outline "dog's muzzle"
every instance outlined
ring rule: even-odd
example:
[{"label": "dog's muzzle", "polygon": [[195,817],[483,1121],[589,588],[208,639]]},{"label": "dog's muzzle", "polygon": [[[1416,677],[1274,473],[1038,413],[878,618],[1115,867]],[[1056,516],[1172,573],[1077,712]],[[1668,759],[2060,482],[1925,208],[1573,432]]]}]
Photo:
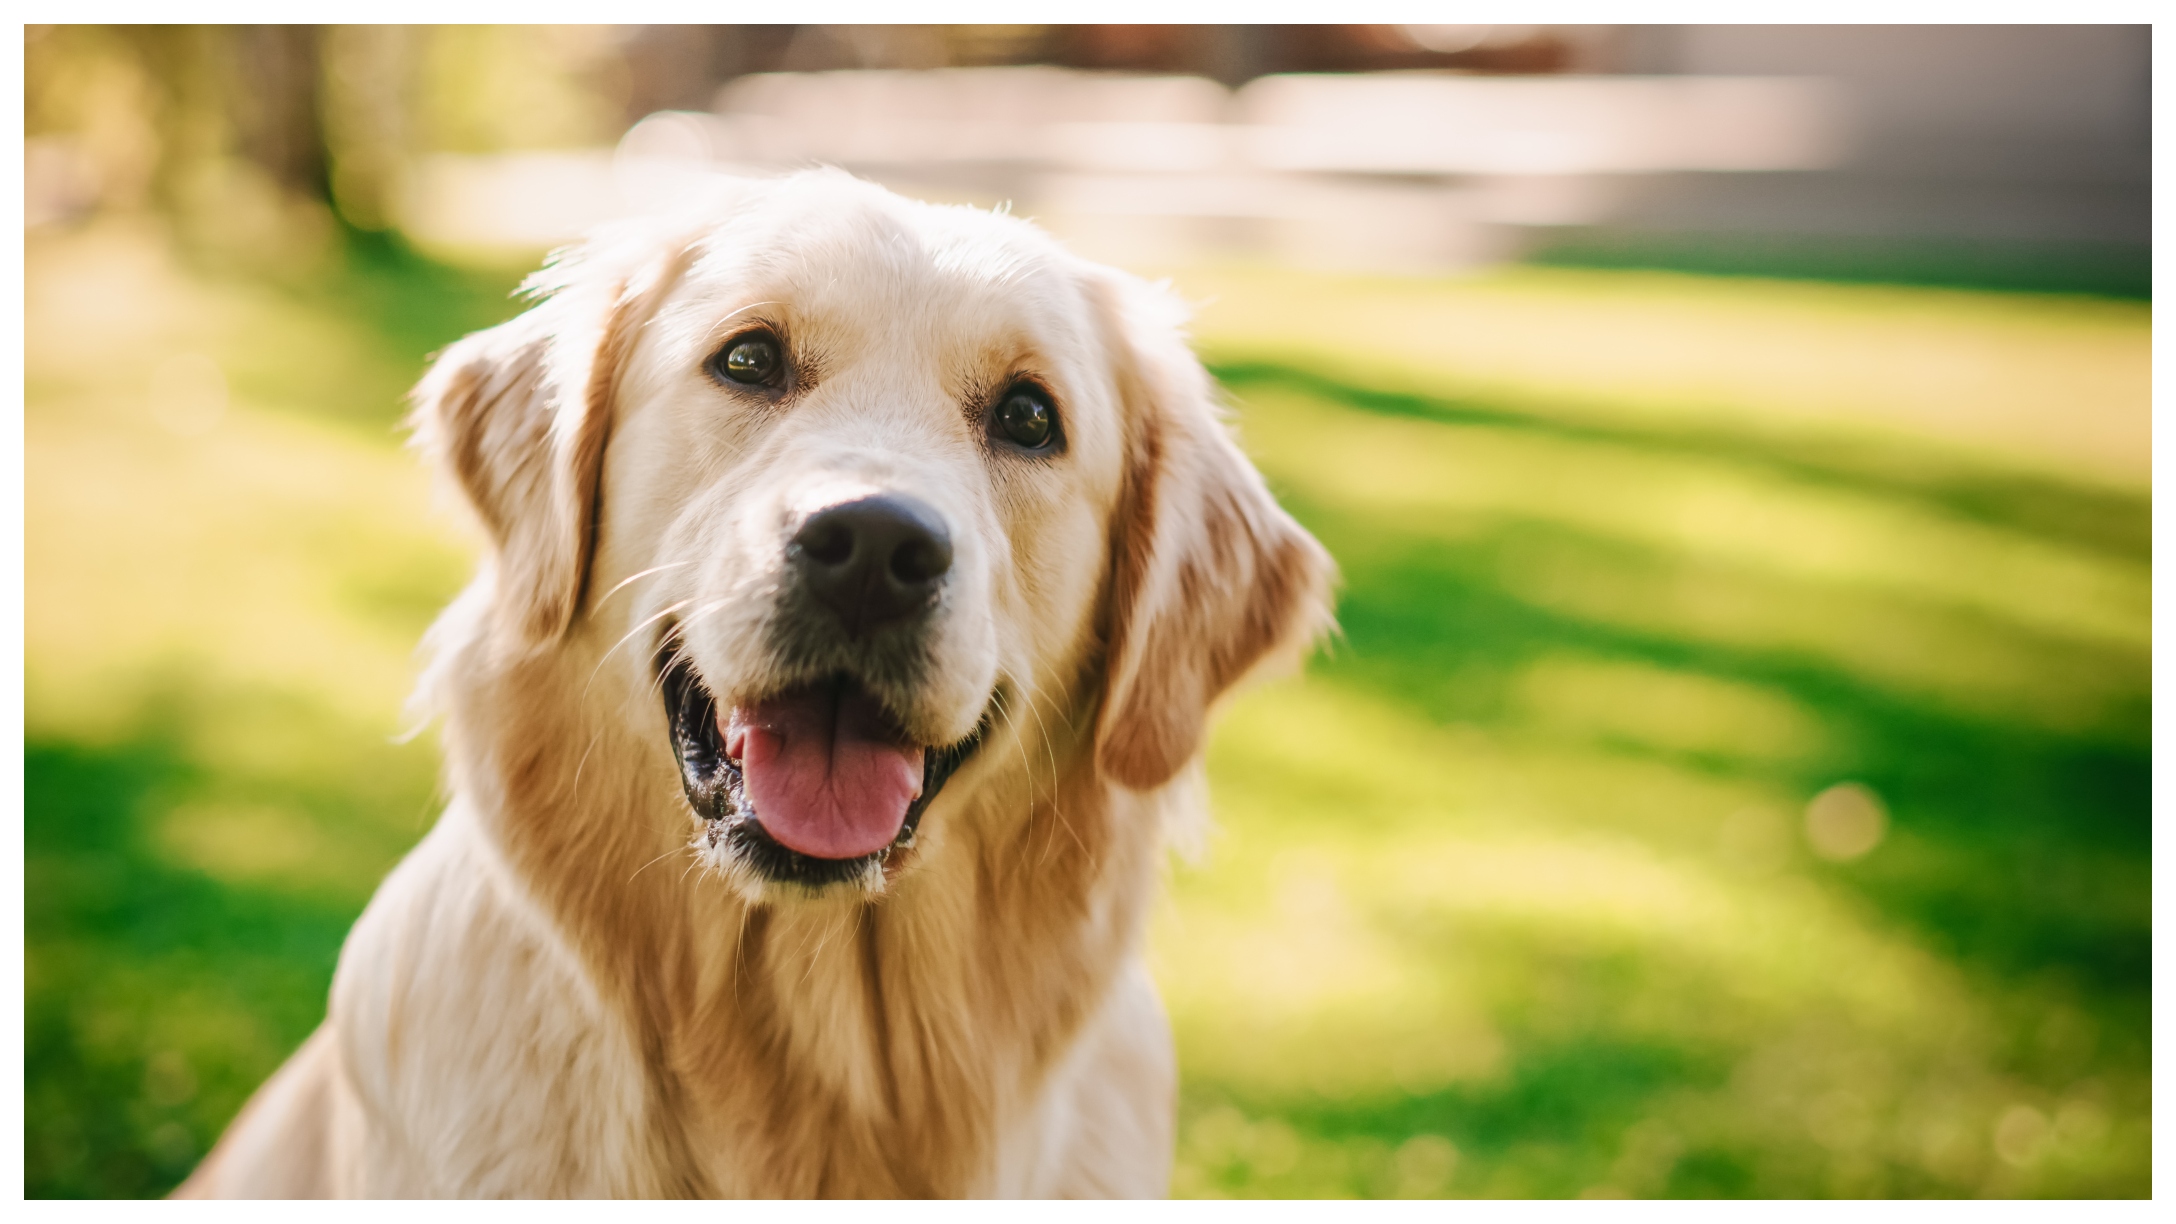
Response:
[{"label": "dog's muzzle", "polygon": [[778,673],[803,680],[723,710],[683,651],[675,630],[667,630],[658,658],[661,686],[686,795],[705,828],[706,843],[771,880],[815,886],[854,879],[875,887],[891,854],[912,845],[919,819],[953,772],[979,744],[987,719],[963,742],[919,747],[895,718],[930,672],[929,637],[954,557],[949,532],[936,510],[911,497],[887,492],[825,507],[807,516],[785,546],[787,572],[770,633]]}]

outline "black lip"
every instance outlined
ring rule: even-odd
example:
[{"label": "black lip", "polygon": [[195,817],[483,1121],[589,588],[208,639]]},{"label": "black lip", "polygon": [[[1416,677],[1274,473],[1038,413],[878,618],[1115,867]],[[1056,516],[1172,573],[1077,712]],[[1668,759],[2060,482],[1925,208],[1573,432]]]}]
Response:
[{"label": "black lip", "polygon": [[743,770],[726,756],[721,745],[715,700],[673,638],[669,636],[657,659],[670,733],[688,803],[708,827],[706,838],[713,847],[726,849],[767,880],[817,886],[866,878],[872,867],[879,867],[893,852],[911,845],[921,816],[956,771],[980,745],[988,725],[987,715],[968,737],[952,745],[925,750],[922,793],[909,807],[899,835],[883,850],[848,859],[828,859],[802,854],[780,844],[765,830],[746,796]]}]

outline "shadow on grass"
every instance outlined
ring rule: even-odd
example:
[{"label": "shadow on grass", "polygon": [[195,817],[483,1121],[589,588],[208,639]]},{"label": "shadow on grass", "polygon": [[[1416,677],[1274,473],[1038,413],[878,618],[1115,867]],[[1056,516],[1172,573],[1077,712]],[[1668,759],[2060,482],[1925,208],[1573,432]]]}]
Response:
[{"label": "shadow on grass", "polygon": [[2102,295],[2122,299],[2151,299],[2152,253],[2148,243],[2112,241],[2045,241],[1793,236],[1643,234],[1573,226],[1527,260],[1545,266],[1674,271],[1704,275],[1926,286],[2016,292]]},{"label": "shadow on grass", "polygon": [[[374,787],[336,776],[296,784],[234,776],[200,762],[182,735],[206,713],[205,702],[171,698],[153,704],[133,734],[113,744],[89,744],[33,735],[25,743],[25,1194],[30,1197],[117,1197],[163,1194],[180,1181],[256,1087],[319,1022],[339,948],[368,891],[408,840],[406,803],[371,792],[428,790],[427,769],[394,769]],[[327,826],[374,825],[362,837],[332,842],[338,859],[317,872],[354,879],[314,888],[306,876],[255,888],[176,862],[160,817],[185,803],[237,799],[282,804],[283,820]],[[356,734],[342,719],[324,718],[318,732],[331,738]],[[371,816],[355,810],[359,801],[403,810]]]}]

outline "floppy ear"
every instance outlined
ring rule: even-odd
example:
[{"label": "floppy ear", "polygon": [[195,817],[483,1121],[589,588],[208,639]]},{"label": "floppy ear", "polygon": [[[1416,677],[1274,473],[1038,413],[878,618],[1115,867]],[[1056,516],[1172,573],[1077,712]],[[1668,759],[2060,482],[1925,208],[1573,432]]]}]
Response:
[{"label": "floppy ear", "polygon": [[1104,695],[1097,728],[1097,763],[1108,776],[1133,789],[1150,789],[1172,779],[1199,750],[1211,704],[1266,658],[1295,654],[1331,625],[1329,597],[1335,566],[1321,546],[1273,500],[1261,477],[1230,437],[1212,402],[1212,383],[1183,340],[1178,307],[1160,292],[1130,277],[1104,276],[1091,284],[1104,309],[1106,343],[1113,353],[1125,411],[1128,468],[1113,529]]},{"label": "floppy ear", "polygon": [[464,338],[441,353],[411,395],[413,440],[457,486],[490,534],[496,591],[494,614],[517,642],[533,647],[549,644],[570,628],[582,606],[597,523],[600,474],[621,372],[643,326],[688,260],[688,248],[675,243],[665,257],[631,262],[582,251],[558,261],[524,287],[550,295],[546,301],[511,321]]}]

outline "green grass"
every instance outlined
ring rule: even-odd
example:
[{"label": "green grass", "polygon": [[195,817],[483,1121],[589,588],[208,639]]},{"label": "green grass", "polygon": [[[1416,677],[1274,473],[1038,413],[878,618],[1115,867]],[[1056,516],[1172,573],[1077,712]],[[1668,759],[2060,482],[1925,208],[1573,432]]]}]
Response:
[{"label": "green grass", "polygon": [[[1206,307],[1199,335],[1264,473],[1343,565],[1342,636],[1306,672],[1235,701],[1209,750],[1218,828],[1173,874],[1151,940],[1184,1067],[1177,1192],[1226,1195],[2142,1195],[2150,1192],[2149,502],[2144,467],[2149,308],[2128,302],[1548,269],[1416,282],[1199,267],[1178,278]],[[156,231],[111,226],[29,242],[27,392],[25,1192],[35,1196],[160,1194],[181,1178],[250,1092],[317,1023],[341,938],[382,875],[432,819],[436,762],[429,738],[397,743],[416,635],[465,576],[475,545],[432,498],[391,426],[428,350],[510,313],[515,270],[460,271],[360,240],[274,280],[174,258]],[[210,429],[170,428],[179,356],[224,369],[229,403]],[[1823,812],[1870,810],[1884,814],[1871,851],[1823,857]]]}]

